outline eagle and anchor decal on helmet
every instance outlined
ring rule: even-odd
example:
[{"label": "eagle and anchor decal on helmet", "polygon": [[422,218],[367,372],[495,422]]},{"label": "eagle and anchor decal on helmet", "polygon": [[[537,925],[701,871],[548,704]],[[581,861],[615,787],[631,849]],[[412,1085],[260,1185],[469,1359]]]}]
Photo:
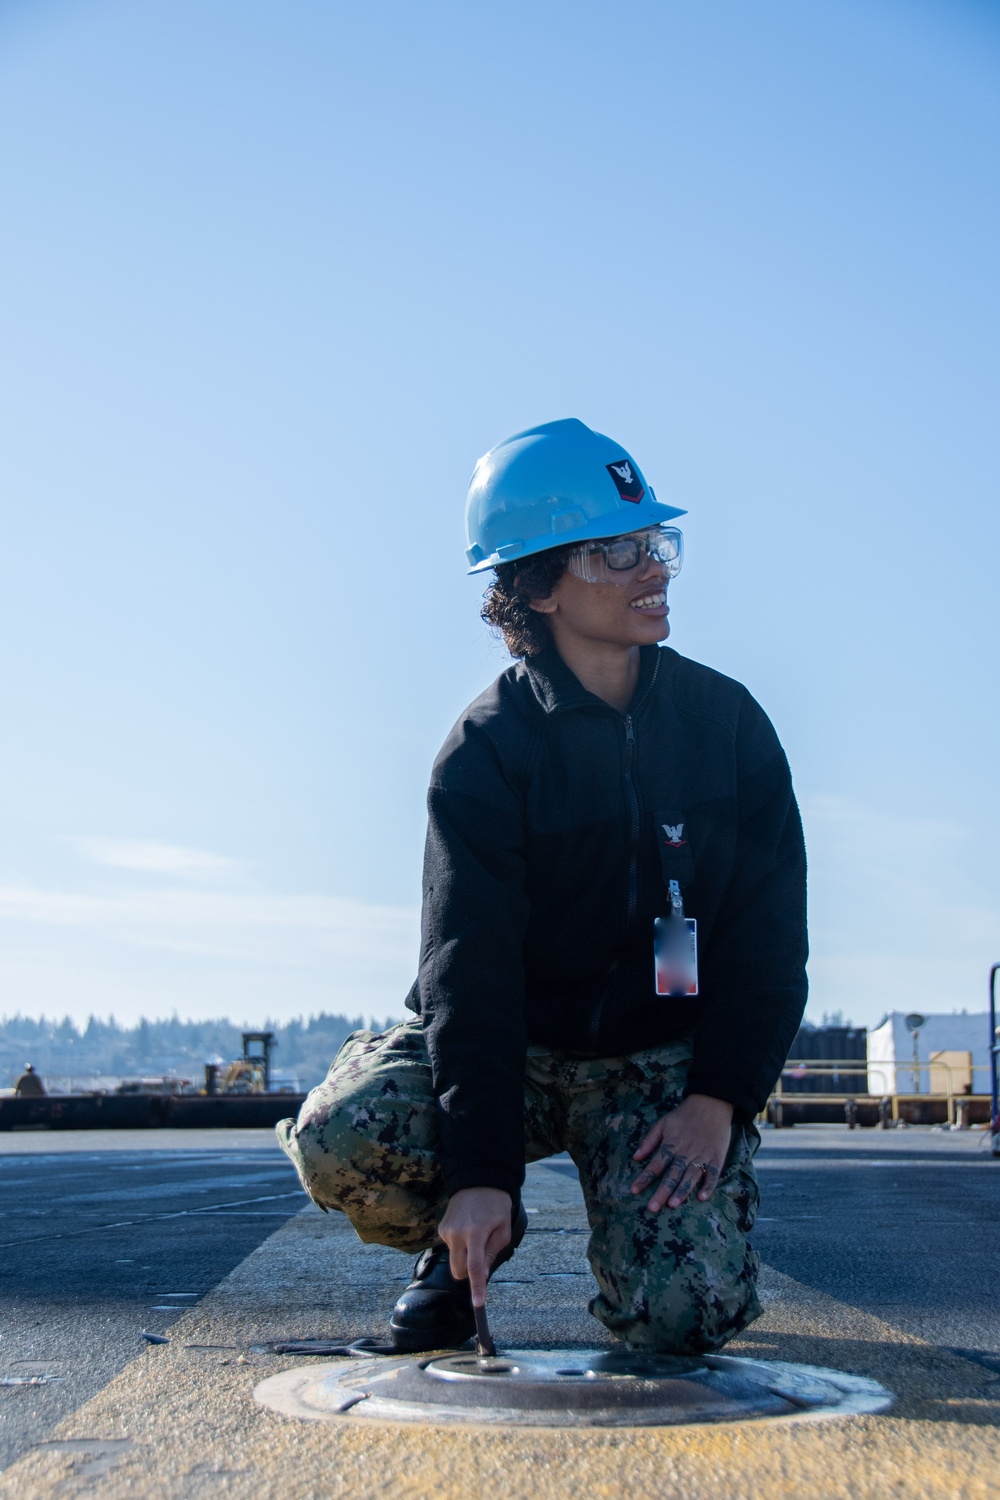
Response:
[{"label": "eagle and anchor decal on helmet", "polygon": [[636,504],[640,503],[645,493],[643,484],[633,469],[631,464],[627,460],[616,463],[611,463],[606,466],[615,484],[622,499]]}]

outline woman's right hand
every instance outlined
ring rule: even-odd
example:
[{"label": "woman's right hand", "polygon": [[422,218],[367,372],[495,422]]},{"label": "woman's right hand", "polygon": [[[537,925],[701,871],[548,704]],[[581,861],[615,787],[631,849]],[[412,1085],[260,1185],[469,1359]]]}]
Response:
[{"label": "woman's right hand", "polygon": [[438,1230],[442,1240],[449,1248],[451,1273],[458,1280],[469,1279],[473,1305],[479,1307],[485,1305],[488,1274],[495,1258],[511,1239],[512,1198],[504,1191],[487,1187],[462,1189],[452,1196]]}]

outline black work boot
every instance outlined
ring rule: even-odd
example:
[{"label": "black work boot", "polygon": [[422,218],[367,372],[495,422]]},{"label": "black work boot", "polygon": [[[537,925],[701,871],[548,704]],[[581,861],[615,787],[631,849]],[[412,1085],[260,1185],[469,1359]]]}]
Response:
[{"label": "black work boot", "polygon": [[[397,1301],[390,1320],[390,1329],[393,1346],[401,1352],[410,1353],[458,1347],[474,1336],[476,1329],[469,1280],[455,1280],[450,1271],[448,1247],[441,1242],[424,1251],[415,1263],[413,1279]],[[528,1219],[520,1202],[512,1218],[512,1233],[510,1242],[497,1256],[490,1270],[490,1276],[512,1256],[524,1237]]]}]

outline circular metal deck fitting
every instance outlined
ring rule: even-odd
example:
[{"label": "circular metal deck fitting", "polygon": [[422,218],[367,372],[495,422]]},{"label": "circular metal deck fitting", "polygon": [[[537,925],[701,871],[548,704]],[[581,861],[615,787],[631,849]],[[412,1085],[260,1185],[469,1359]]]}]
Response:
[{"label": "circular metal deck fitting", "polygon": [[488,1359],[465,1353],[338,1362],[291,1369],[263,1381],[254,1392],[259,1403],[285,1415],[310,1420],[330,1420],[347,1416],[370,1420],[435,1423],[587,1427],[652,1426],[778,1418],[827,1417],[886,1410],[893,1396],[875,1381],[819,1367],[724,1356],[685,1359],[619,1350],[510,1351]]}]

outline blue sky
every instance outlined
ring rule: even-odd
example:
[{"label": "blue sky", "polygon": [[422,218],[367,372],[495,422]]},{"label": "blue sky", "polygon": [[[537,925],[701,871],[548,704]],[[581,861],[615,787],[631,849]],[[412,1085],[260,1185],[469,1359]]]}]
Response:
[{"label": "blue sky", "polygon": [[966,0],[746,0],[349,5],[329,0],[7,0],[0,8],[0,686],[5,708],[0,760],[0,1012],[289,1016],[317,1009],[396,1014],[414,969],[425,777],[457,712],[506,662],[477,619],[480,585],[464,576],[463,493],[478,454],[518,428],[574,414],[629,446],[663,498],[686,507],[686,569],[672,591],[672,645],[745,681],[771,714],[793,762],[812,860],[813,1016],[835,1009],[872,1024],[889,1008],[981,1009],[988,963],[1000,957],[998,630],[998,344],[1000,25],[995,7]]}]

